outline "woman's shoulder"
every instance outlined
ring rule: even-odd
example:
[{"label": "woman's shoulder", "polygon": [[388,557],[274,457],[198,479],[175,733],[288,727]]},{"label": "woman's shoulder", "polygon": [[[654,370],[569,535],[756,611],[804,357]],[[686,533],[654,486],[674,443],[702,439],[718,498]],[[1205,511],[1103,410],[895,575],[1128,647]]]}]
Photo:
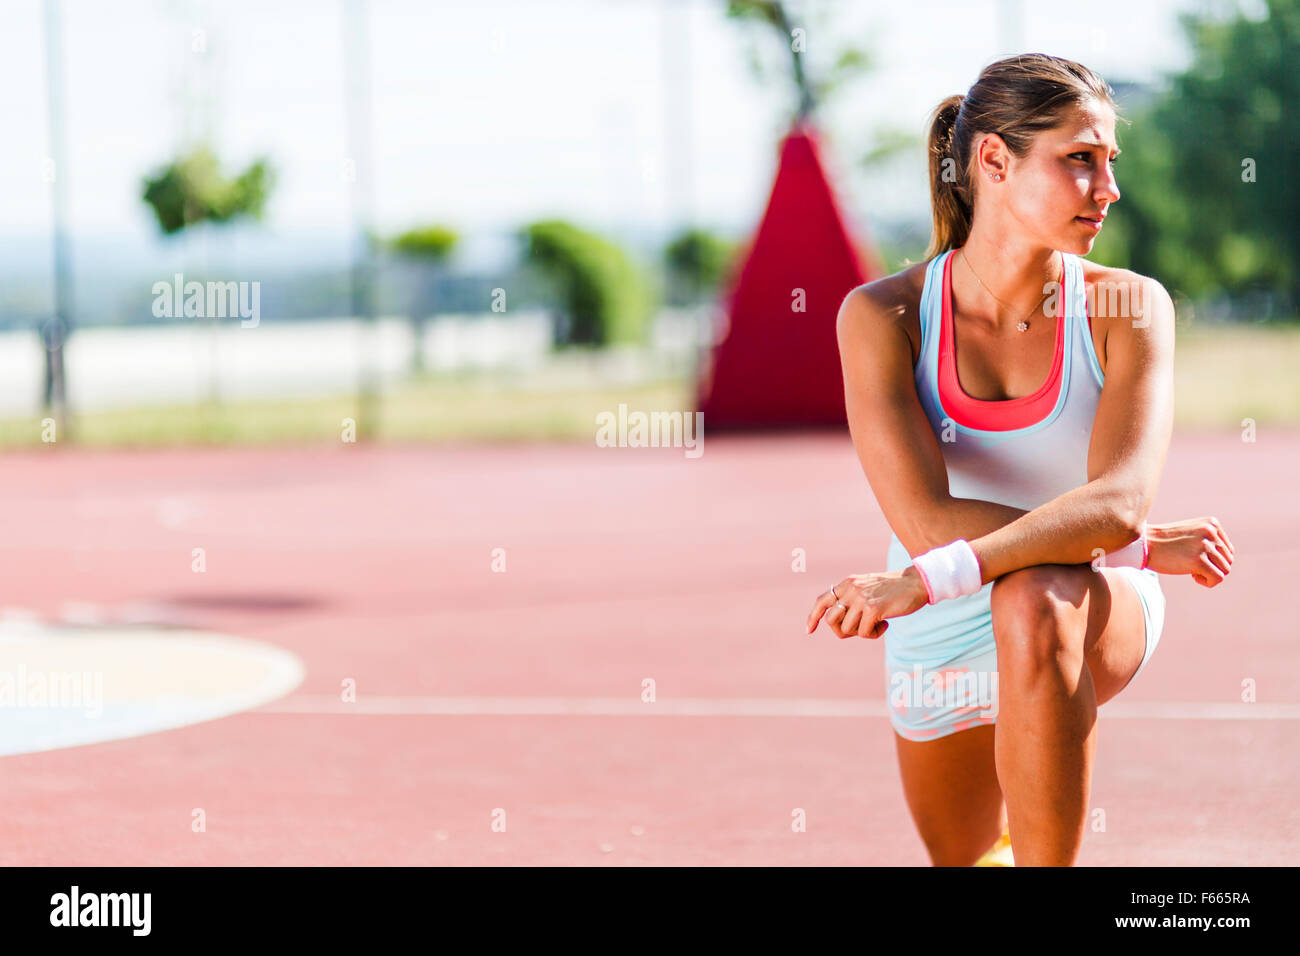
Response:
[{"label": "woman's shoulder", "polygon": [[1085,283],[1089,285],[1100,283],[1118,286],[1158,288],[1162,292],[1167,292],[1162,284],[1155,278],[1124,268],[1102,264],[1078,257],[1083,269]]},{"label": "woman's shoulder", "polygon": [[889,320],[903,319],[909,313],[916,317],[923,290],[926,270],[929,264],[929,260],[910,265],[894,273],[857,286],[846,295],[845,305],[853,301],[858,312],[863,312]]},{"label": "woman's shoulder", "polygon": [[892,274],[858,286],[849,292],[840,308],[838,326],[842,332],[847,324],[871,326],[889,325],[902,330],[910,341],[914,365],[920,351],[921,331],[919,313],[928,261],[909,265]]},{"label": "woman's shoulder", "polygon": [[1139,315],[1143,313],[1145,303],[1162,302],[1171,303],[1169,293],[1158,280],[1129,269],[1096,263],[1080,257],[1086,294],[1090,305],[1089,314],[1101,318],[1121,316],[1127,311],[1136,311]]}]

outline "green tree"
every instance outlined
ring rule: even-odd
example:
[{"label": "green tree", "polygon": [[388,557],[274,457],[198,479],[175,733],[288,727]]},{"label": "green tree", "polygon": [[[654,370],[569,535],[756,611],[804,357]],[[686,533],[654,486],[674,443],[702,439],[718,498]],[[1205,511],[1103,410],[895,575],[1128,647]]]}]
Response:
[{"label": "green tree", "polygon": [[[210,148],[200,145],[144,179],[142,198],[151,207],[162,232],[169,236],[198,231],[203,238],[203,272],[207,273],[207,248],[211,225],[228,223],[242,217],[260,219],[274,179],[274,172],[265,158],[259,158],[232,180],[221,173],[219,161]],[[211,401],[215,404],[219,397],[217,363],[212,362],[209,389]],[[209,317],[214,354],[217,340],[217,316]]]},{"label": "green tree", "polygon": [[518,232],[524,246],[524,260],[550,283],[561,304],[566,324],[557,336],[557,344],[602,346],[612,344],[639,344],[644,343],[654,305],[654,290],[643,270],[615,244],[565,221],[549,220],[529,224]]},{"label": "green tree", "polygon": [[1100,251],[1140,272],[1151,274],[1195,297],[1221,290],[1237,294],[1262,288],[1280,293],[1293,303],[1300,302],[1300,179],[1296,176],[1300,131],[1295,115],[1300,98],[1300,0],[1267,0],[1268,18],[1255,20],[1238,13],[1225,20],[1183,13],[1179,19],[1192,47],[1193,61],[1187,70],[1171,77],[1168,91],[1136,117],[1116,169],[1122,194],[1114,224],[1122,226]]},{"label": "green tree", "polygon": [[[766,43],[759,46],[750,41],[745,54],[753,75],[761,82],[777,85],[790,91],[793,97],[792,122],[798,123],[824,110],[827,103],[848,90],[855,81],[875,68],[874,56],[866,47],[849,43],[832,47],[824,38],[841,36],[845,31],[836,27],[830,8],[825,6],[799,5],[773,0],[728,0],[726,14],[734,20],[765,24]],[[868,146],[856,162],[861,168],[876,171],[901,155],[922,149],[922,139],[913,130],[887,126],[878,126],[867,133]],[[772,64],[773,38],[785,49],[781,59],[788,59],[788,67]],[[833,50],[825,56],[810,51]]]},{"label": "green tree", "polygon": [[[842,44],[825,65],[810,63],[808,55],[808,33],[823,37],[835,36],[835,32],[824,11],[809,11],[806,19],[802,8],[795,9],[780,0],[728,0],[726,14],[735,20],[762,23],[772,28],[788,55],[790,89],[794,97],[793,119],[797,122],[809,116],[820,106],[848,85],[850,81],[868,71],[873,64],[867,50],[851,44]],[[745,53],[751,69],[759,80],[769,81],[777,71],[752,44]]]},{"label": "green tree", "polygon": [[242,216],[260,218],[275,177],[265,157],[258,159],[232,180],[222,175],[217,158],[207,146],[202,146],[166,165],[144,181],[143,199],[153,210],[163,234],[172,235],[192,225],[206,222],[225,223]]},{"label": "green tree", "polygon": [[387,243],[387,247],[405,267],[411,288],[410,315],[415,346],[412,359],[412,371],[417,374],[424,370],[424,340],[427,321],[436,309],[435,293],[437,281],[460,239],[456,232],[445,226],[433,225],[410,230],[397,236]]},{"label": "green tree", "polygon": [[410,230],[394,238],[390,243],[390,248],[397,254],[410,259],[435,264],[440,264],[450,257],[458,241],[458,236],[456,232],[447,227],[435,225]]},{"label": "green tree", "polygon": [[726,277],[726,271],[737,250],[737,244],[704,229],[692,228],[681,232],[665,246],[664,259],[672,283],[693,300],[714,293]]}]

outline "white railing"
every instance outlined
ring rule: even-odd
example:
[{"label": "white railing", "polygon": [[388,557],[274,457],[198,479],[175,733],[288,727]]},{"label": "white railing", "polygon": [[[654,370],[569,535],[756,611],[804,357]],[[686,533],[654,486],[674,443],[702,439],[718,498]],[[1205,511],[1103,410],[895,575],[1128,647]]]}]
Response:
[{"label": "white railing", "polygon": [[[415,345],[412,325],[404,316],[385,316],[368,329],[361,320],[344,318],[261,323],[255,327],[241,328],[237,320],[223,320],[215,329],[204,320],[161,326],[77,328],[64,346],[70,406],[81,412],[145,405],[194,403],[209,398],[214,383],[220,401],[308,397],[353,392],[360,386],[364,361],[381,387],[400,383],[412,373]],[[544,310],[527,310],[504,315],[441,315],[427,322],[422,350],[425,368],[432,373],[472,370],[528,371],[533,382],[560,387],[577,382],[627,383],[692,373],[698,332],[708,313],[702,310],[666,309],[656,317],[649,347],[552,352],[552,319]],[[43,390],[44,356],[38,335],[31,331],[0,332],[0,417],[16,417],[38,413]]]}]

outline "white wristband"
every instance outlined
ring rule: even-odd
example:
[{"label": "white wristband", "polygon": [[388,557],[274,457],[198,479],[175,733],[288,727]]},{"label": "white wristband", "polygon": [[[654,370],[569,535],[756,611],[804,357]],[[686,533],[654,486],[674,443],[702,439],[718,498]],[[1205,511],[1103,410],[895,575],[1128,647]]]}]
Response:
[{"label": "white wristband", "polygon": [[1126,567],[1145,568],[1148,555],[1148,543],[1146,535],[1146,522],[1141,524],[1141,535],[1134,541],[1117,551],[1105,553],[1100,566],[1111,567]]},{"label": "white wristband", "polygon": [[978,560],[966,539],[959,539],[949,544],[932,550],[914,558],[913,563],[926,586],[930,605],[944,600],[977,592],[982,588],[982,577]]}]

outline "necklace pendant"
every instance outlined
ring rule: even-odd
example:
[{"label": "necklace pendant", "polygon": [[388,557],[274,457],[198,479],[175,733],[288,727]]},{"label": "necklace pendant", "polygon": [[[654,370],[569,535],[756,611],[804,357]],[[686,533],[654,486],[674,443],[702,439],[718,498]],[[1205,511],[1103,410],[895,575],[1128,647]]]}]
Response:
[{"label": "necklace pendant", "polygon": [[1022,320],[1019,323],[1017,327],[1019,331],[1026,331],[1029,327],[1028,323]]}]

